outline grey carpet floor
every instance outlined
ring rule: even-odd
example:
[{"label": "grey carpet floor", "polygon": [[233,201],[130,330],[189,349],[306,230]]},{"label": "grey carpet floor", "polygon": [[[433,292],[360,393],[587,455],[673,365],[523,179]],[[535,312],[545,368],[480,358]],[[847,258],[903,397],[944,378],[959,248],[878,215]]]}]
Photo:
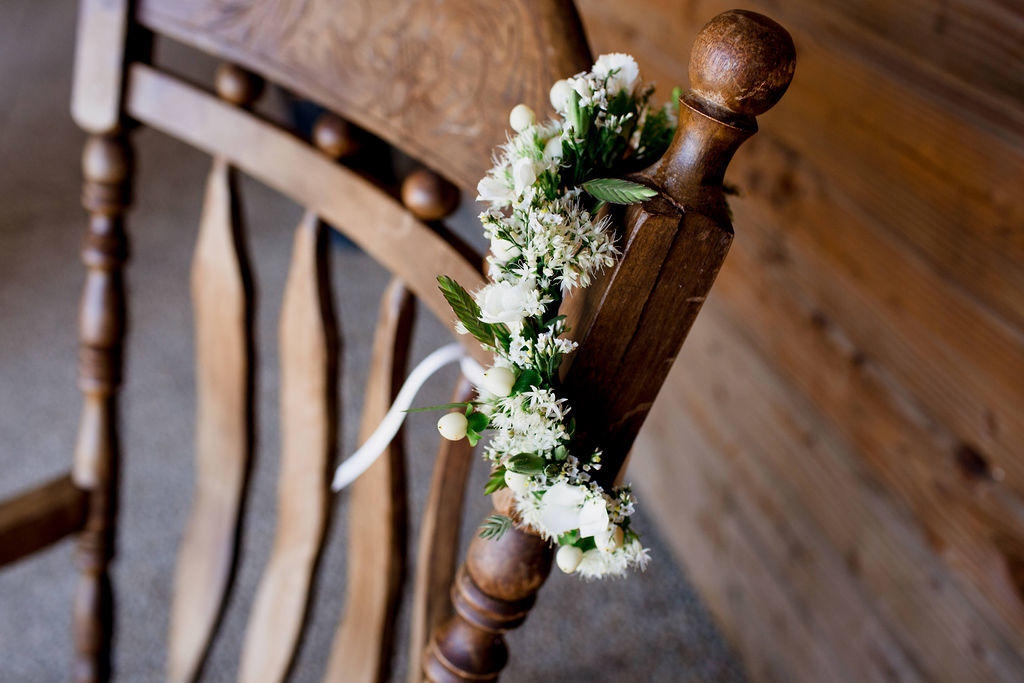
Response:
[{"label": "grey carpet floor", "polygon": [[[0,4],[0,498],[67,471],[79,407],[75,384],[74,320],[83,271],[77,258],[84,218],[78,203],[81,136],[66,114],[75,20],[72,2],[8,0]],[[187,279],[208,158],[150,130],[136,135],[139,171],[135,207],[131,213],[130,332],[123,403],[123,490],[118,552],[114,572],[117,600],[116,680],[160,681],[174,559],[191,496],[193,407],[192,334]],[[508,636],[512,654],[505,681],[739,681],[744,674],[648,518],[639,519],[655,559],[647,573],[626,580],[587,584],[554,572],[526,626]],[[242,188],[257,294],[258,366],[258,447],[243,534],[244,559],[203,679],[223,682],[234,677],[250,603],[269,551],[274,522],[273,501],[278,452],[276,326],[291,236],[301,208],[254,182],[244,181]],[[66,681],[71,648],[69,626],[74,575],[70,544],[65,542],[0,572],[0,681]],[[377,302],[389,275],[361,252],[337,242],[332,250],[333,283],[343,336],[342,453],[352,452]],[[337,500],[312,612],[292,679],[318,681],[341,610],[345,565],[345,499]],[[422,507],[437,441],[431,415],[412,415],[408,432],[413,511]],[[421,310],[413,353],[414,362],[450,338],[449,331]],[[468,498],[464,544],[488,508],[479,491],[487,469],[479,462]],[[419,399],[424,404],[446,402],[454,377],[442,374],[430,382]],[[211,63],[171,48],[167,58],[201,78],[209,79]],[[403,608],[394,679],[404,674],[408,611]],[[455,222],[470,239],[475,238],[474,207],[467,201]]]}]

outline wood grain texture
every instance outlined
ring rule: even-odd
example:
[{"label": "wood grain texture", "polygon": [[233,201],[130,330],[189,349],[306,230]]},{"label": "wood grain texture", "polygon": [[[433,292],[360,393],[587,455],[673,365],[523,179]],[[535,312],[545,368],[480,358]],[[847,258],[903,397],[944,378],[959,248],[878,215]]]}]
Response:
[{"label": "wood grain texture", "polygon": [[508,112],[517,104],[524,101],[539,111],[548,111],[548,91],[553,82],[589,67],[590,56],[572,3],[567,0],[328,0],[316,3],[288,0],[240,5],[220,0],[142,0],[135,13],[144,26],[240,64],[311,99],[380,136],[469,189],[474,187],[489,166],[492,146],[505,137]]},{"label": "wood grain texture", "polygon": [[[427,501],[421,516],[420,534],[417,545],[417,555],[410,629],[408,682],[415,683],[422,680],[422,656],[431,634],[452,612],[449,590],[455,577],[466,483],[473,463],[473,448],[467,440],[453,441],[441,439]],[[472,399],[475,393],[471,385],[462,379],[452,398],[452,402],[464,402]]]},{"label": "wood grain texture", "polygon": [[[650,429],[635,450],[633,476],[665,525],[674,547],[758,678],[769,680],[819,680],[845,674],[854,678],[1013,680],[1024,629],[1024,499],[1021,418],[1024,399],[1023,251],[1024,123],[1020,82],[1024,28],[1019,12],[1000,2],[756,3],[792,29],[802,65],[784,104],[765,118],[765,131],[738,154],[730,178],[742,192],[733,202],[738,235],[694,338],[708,343],[698,356],[689,344],[679,358],[693,372],[675,372],[661,394],[674,408],[655,408]],[[680,34],[695,31],[705,13],[724,8],[724,3],[647,0],[636,7],[600,0],[580,0],[581,12],[598,51],[627,48],[660,86],[686,82],[687,72],[669,58]],[[700,329],[714,322],[713,341]]]},{"label": "wood grain texture", "polygon": [[322,544],[330,500],[328,471],[333,462],[336,440],[336,404],[337,338],[331,306],[325,246],[320,223],[315,214],[307,211],[296,231],[279,326],[281,381],[281,419],[282,441],[278,487],[277,518],[274,543],[251,610],[239,672],[239,681],[281,681],[287,674],[302,632],[311,584]]},{"label": "wood grain texture", "polygon": [[[647,503],[658,516],[669,515],[675,523],[664,527],[715,611],[726,616],[723,625],[744,656],[755,680],[821,680],[829,678],[923,680],[1014,680],[1021,669],[1019,642],[1000,628],[995,609],[979,610],[959,584],[955,570],[934,561],[935,541],[919,533],[913,513],[860,460],[857,450],[813,408],[814,397],[803,396],[759,356],[757,347],[736,334],[735,322],[709,310],[680,356],[680,363],[638,444],[632,469]],[[672,445],[675,459],[648,458],[652,443]],[[819,370],[820,381],[841,387],[852,378]],[[737,425],[731,416],[741,414],[746,418]]]},{"label": "wood grain texture", "polygon": [[0,503],[0,566],[8,564],[44,548],[81,529],[85,521],[87,494],[72,483],[70,475],[65,475]]},{"label": "wood grain texture", "polygon": [[192,269],[192,294],[195,320],[197,401],[195,483],[190,513],[179,551],[169,632],[168,679],[185,682],[197,676],[218,621],[233,575],[241,510],[252,447],[252,364],[251,291],[240,233],[237,198],[231,169],[225,159],[215,157],[208,181]]},{"label": "wood grain texture", "polygon": [[122,215],[130,200],[131,153],[126,138],[96,135],[88,137],[82,154],[83,186],[82,202],[90,217],[81,256],[87,271],[80,302],[78,327],[79,349],[78,385],[84,399],[75,447],[72,478],[76,487],[89,492],[85,524],[77,538],[75,560],[79,575],[74,598],[72,627],[75,650],[72,678],[77,682],[103,681],[109,679],[113,620],[113,595],[108,568],[114,554],[120,455],[117,394],[121,381],[126,315],[126,295],[123,272],[127,256],[127,240]]},{"label": "wood grain texture", "polygon": [[[405,473],[403,435],[400,431],[384,453],[350,486],[348,494],[348,563],[344,613],[334,638],[324,680],[350,683],[383,681],[388,678],[398,604],[404,581],[406,562],[407,496]],[[412,294],[400,280],[393,280],[384,293],[374,339],[374,349],[365,393],[360,441],[365,441],[376,428],[387,412],[404,379],[415,308]]]},{"label": "wood grain texture", "polygon": [[[483,286],[482,257],[469,262],[445,238],[421,222],[394,199],[360,176],[337,164],[315,149],[247,112],[237,109],[150,67],[136,63],[130,68],[126,108],[136,119],[228,160],[234,165],[294,199],[344,233],[392,273],[400,274],[411,291],[440,319],[449,325],[454,324],[453,314],[437,288],[436,275],[445,272],[471,291]],[[486,354],[475,341],[463,339],[471,355],[486,362]]]}]

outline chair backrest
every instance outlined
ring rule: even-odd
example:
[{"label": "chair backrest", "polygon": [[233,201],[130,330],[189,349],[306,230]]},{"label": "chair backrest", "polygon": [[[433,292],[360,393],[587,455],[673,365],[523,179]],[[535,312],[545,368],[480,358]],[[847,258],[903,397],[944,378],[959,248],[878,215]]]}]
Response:
[{"label": "chair backrest", "polygon": [[[199,672],[231,583],[242,504],[252,453],[252,293],[237,212],[236,169],[248,173],[307,207],[295,237],[280,323],[282,449],[274,546],[250,614],[240,671],[243,680],[278,680],[286,675],[299,640],[330,501],[327,476],[335,446],[336,343],[320,221],[344,233],[396,276],[382,298],[364,407],[363,437],[382,419],[404,373],[415,297],[447,324],[453,317],[434,285],[437,273],[450,275],[472,290],[483,283],[482,259],[436,223],[454,207],[450,184],[473,187],[489,164],[490,149],[504,137],[507,111],[520,101],[545,111],[549,84],[588,67],[590,58],[578,19],[569,0],[284,0],[242,3],[220,0],[82,0],[72,110],[76,122],[91,134],[84,155],[84,202],[91,216],[84,254],[88,275],[82,303],[80,385],[86,398],[72,480],[90,496],[79,544],[80,576],[75,615],[76,679],[101,680],[108,672],[111,591],[106,568],[111,558],[117,471],[116,390],[120,380],[125,295],[121,272],[127,248],[123,224],[131,167],[125,125],[135,121],[183,140],[213,156],[192,270],[197,356],[196,487],[178,561],[169,638],[168,678],[189,681]],[[621,469],[630,445],[718,270],[733,236],[720,191],[721,175],[737,146],[756,129],[753,116],[775,103],[792,73],[791,55],[759,61],[747,40],[751,18],[735,12],[690,79],[705,86],[689,93],[677,140],[662,162],[639,177],[662,193],[623,217],[625,257],[598,288],[566,306],[586,338],[566,379],[567,389],[580,400],[583,425],[609,425],[611,477]],[[347,602],[327,667],[331,680],[378,680],[386,676],[396,608],[405,569],[405,486],[400,438],[352,488]],[[450,613],[445,590],[454,577],[460,509],[471,450],[463,444],[445,444],[439,455],[423,525],[413,613],[413,672],[429,633]],[[368,130],[442,174],[416,173],[403,184],[402,198],[337,160],[351,148],[346,119]],[[265,78],[327,108],[308,143],[251,112]],[[165,35],[226,60],[209,92],[156,68],[149,58],[152,35]]]}]

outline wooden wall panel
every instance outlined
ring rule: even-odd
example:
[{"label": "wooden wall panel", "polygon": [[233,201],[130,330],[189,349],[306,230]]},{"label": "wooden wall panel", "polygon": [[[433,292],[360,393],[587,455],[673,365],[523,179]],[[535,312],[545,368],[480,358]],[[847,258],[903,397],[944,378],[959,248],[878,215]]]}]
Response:
[{"label": "wooden wall panel", "polygon": [[[733,202],[737,237],[714,290],[638,442],[631,474],[675,549],[758,680],[1013,680],[1024,666],[1024,218],[1024,12],[996,1],[821,2],[756,0],[744,6],[773,16],[792,32],[799,52],[796,77],[783,102],[761,120],[762,131],[740,151],[727,178],[742,190]],[[725,1],[579,1],[594,53],[625,50],[635,55],[646,78],[658,82],[661,92],[686,81],[685,48],[704,20],[730,7]]]}]

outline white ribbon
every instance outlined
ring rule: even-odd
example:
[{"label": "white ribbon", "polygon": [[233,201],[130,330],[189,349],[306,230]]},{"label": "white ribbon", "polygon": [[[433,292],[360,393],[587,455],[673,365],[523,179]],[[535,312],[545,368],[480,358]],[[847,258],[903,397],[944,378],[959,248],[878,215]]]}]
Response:
[{"label": "white ribbon", "polygon": [[459,360],[462,374],[476,386],[481,386],[484,369],[474,360],[468,356],[462,344],[455,342],[439,348],[430,354],[414,368],[404,383],[384,418],[364,444],[354,453],[336,468],[331,488],[335,491],[339,491],[350,484],[368,469],[384,451],[398,432],[417,393],[425,382],[441,368]]}]

